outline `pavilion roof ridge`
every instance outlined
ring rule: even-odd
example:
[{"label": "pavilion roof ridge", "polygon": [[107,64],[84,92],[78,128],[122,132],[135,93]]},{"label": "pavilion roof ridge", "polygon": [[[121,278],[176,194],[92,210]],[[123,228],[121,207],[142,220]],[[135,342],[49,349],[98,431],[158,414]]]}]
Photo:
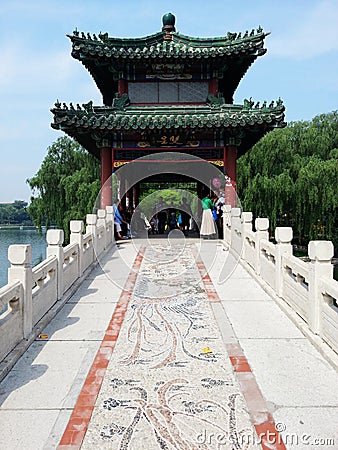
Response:
[{"label": "pavilion roof ridge", "polygon": [[122,60],[131,59],[141,60],[142,59],[155,59],[164,57],[172,59],[183,58],[181,59],[202,58],[212,58],[225,57],[234,55],[249,54],[253,56],[261,56],[266,53],[263,39],[257,40],[241,41],[232,41],[225,45],[215,45],[193,46],[181,41],[162,41],[141,47],[113,46],[105,45],[102,43],[98,44],[91,42],[78,41],[73,43],[72,54],[74,58],[81,60],[97,58],[122,59]]},{"label": "pavilion roof ridge", "polygon": [[70,102],[68,106],[65,102],[61,103],[58,99],[51,110],[54,114],[71,116],[78,115],[92,115],[101,116],[113,114],[118,114],[122,113],[126,115],[151,115],[155,116],[162,115],[186,115],[218,113],[244,113],[249,115],[275,114],[284,113],[285,107],[281,99],[273,100],[269,103],[265,100],[261,105],[259,101],[255,103],[251,98],[244,100],[243,104],[227,104],[220,101],[210,102],[200,105],[132,105],[128,104],[128,97],[121,102],[121,98],[116,100],[120,100],[111,106],[95,106],[92,101],[81,105],[77,103],[76,107]]},{"label": "pavilion roof ridge", "polygon": [[[138,48],[154,44],[158,44],[164,41],[168,33],[163,31],[137,38],[121,37],[110,37],[107,32],[103,33],[101,31],[98,35],[89,33],[79,32],[76,27],[72,34],[66,34],[74,44],[96,45],[101,46]],[[176,32],[170,32],[171,41],[191,46],[192,47],[214,47],[227,46],[237,44],[261,41],[271,32],[264,32],[260,25],[256,30],[253,28],[250,33],[249,30],[237,33],[228,31],[225,36],[205,37],[190,36]]]},{"label": "pavilion roof ridge", "polygon": [[253,131],[254,132],[260,129],[267,131],[276,128],[282,128],[286,126],[284,114],[283,110],[275,111],[267,111],[258,110],[257,112],[241,110],[236,112],[221,110],[215,111],[210,109],[209,111],[197,111],[192,114],[185,113],[177,114],[170,113],[152,114],[147,113],[143,110],[141,115],[134,111],[130,111],[127,113],[123,111],[114,111],[104,114],[99,114],[96,112],[80,114],[77,110],[74,114],[70,114],[69,111],[58,110],[54,110],[54,122],[51,124],[52,128],[62,130],[71,135],[80,135],[83,133],[108,133],[121,131],[128,132],[142,132],[146,130],[152,130],[161,132],[169,130],[218,130],[239,131],[244,129]]}]

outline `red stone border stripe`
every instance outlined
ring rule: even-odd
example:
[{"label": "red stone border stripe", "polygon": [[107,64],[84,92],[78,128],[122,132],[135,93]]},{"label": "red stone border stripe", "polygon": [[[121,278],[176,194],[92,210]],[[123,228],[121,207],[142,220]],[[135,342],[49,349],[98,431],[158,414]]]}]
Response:
[{"label": "red stone border stripe", "polygon": [[98,350],[93,363],[90,369],[61,440],[58,446],[59,450],[76,450],[80,449],[88,427],[89,423],[96,401],[99,392],[120,331],[130,299],[132,295],[134,287],[144,255],[145,247],[139,250],[118,301],[111,319],[101,344]]},{"label": "red stone border stripe", "polygon": [[[272,416],[268,409],[266,402],[261,392],[250,366],[238,341],[236,342],[232,341],[225,345],[241,390],[247,404],[251,421],[255,428],[262,450],[287,450],[280,434],[276,429],[276,425]],[[195,254],[197,266],[203,281],[204,287],[209,300],[215,302],[220,302],[220,299],[210,277],[206,272],[206,269],[200,257]]]},{"label": "red stone border stripe", "polygon": [[198,255],[196,249],[192,249],[192,252],[195,258],[197,267],[199,271],[201,277],[203,281],[204,287],[208,297],[209,301],[220,302],[220,300],[216,290],[209,275],[206,270],[205,266],[199,254]]}]

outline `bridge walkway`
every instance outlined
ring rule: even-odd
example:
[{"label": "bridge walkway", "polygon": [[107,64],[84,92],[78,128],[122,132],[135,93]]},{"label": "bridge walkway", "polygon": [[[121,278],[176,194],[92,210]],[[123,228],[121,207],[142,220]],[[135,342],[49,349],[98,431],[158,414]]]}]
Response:
[{"label": "bridge walkway", "polygon": [[21,449],[171,449],[338,449],[338,375],[334,368],[280,308],[271,296],[236,259],[221,242],[191,240],[170,242],[159,239],[146,246],[125,242],[104,256],[90,275],[0,384],[0,449]]}]

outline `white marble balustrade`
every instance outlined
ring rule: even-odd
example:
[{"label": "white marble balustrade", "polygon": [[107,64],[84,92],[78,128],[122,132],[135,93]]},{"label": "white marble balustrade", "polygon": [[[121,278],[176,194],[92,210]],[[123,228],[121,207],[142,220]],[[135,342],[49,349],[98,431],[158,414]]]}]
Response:
[{"label": "white marble balustrade", "polygon": [[84,275],[89,270],[95,265],[97,258],[105,252],[113,245],[114,239],[113,209],[110,205],[106,210],[98,210],[97,214],[88,214],[86,222],[86,233],[84,234],[84,225],[82,221],[76,220],[70,222],[70,244],[63,248],[64,234],[62,230],[53,229],[47,230],[46,238],[47,242],[46,259],[32,269],[31,265],[32,253],[30,245],[10,245],[8,255],[11,265],[8,271],[8,284],[0,289],[0,311],[6,310],[0,315],[0,369],[1,379],[7,373],[31,342],[35,339],[41,329],[54,315],[48,314],[57,305],[61,308],[67,299],[67,294]]},{"label": "white marble balustrade", "polygon": [[329,241],[311,241],[308,246],[308,257],[305,261],[293,255],[292,246],[293,230],[289,227],[277,227],[275,231],[274,242],[269,239],[269,220],[265,218],[256,218],[254,231],[253,226],[252,212],[242,212],[237,208],[231,209],[230,205],[225,205],[223,226],[224,240],[230,250],[240,256],[242,262],[252,268],[255,276],[273,290],[275,294],[287,304],[307,324],[309,331],[318,336],[338,354],[338,282],[333,279],[333,266],[331,262],[334,252],[333,244]]}]

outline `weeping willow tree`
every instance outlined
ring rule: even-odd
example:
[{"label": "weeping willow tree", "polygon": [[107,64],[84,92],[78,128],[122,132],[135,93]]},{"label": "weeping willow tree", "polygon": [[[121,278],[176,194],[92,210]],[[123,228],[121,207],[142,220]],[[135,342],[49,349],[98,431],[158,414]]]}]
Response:
[{"label": "weeping willow tree", "polygon": [[238,160],[238,191],[244,209],[253,212],[256,217],[270,217],[271,232],[277,225],[292,226],[299,242],[303,245],[312,239],[327,239],[332,240],[337,248],[338,244],[337,223],[338,189],[338,110],[334,112],[317,116],[311,121],[292,122],[285,129],[277,129],[263,137],[252,149]]},{"label": "weeping willow tree", "polygon": [[100,166],[98,161],[77,143],[68,137],[61,137],[47,149],[47,154],[38,171],[33,177],[26,181],[32,190],[32,196],[28,211],[35,225],[40,229],[45,222],[47,229],[51,224],[65,231],[65,241],[68,242],[69,236],[69,221],[76,219],[84,220],[87,213],[91,213],[100,188]]}]

